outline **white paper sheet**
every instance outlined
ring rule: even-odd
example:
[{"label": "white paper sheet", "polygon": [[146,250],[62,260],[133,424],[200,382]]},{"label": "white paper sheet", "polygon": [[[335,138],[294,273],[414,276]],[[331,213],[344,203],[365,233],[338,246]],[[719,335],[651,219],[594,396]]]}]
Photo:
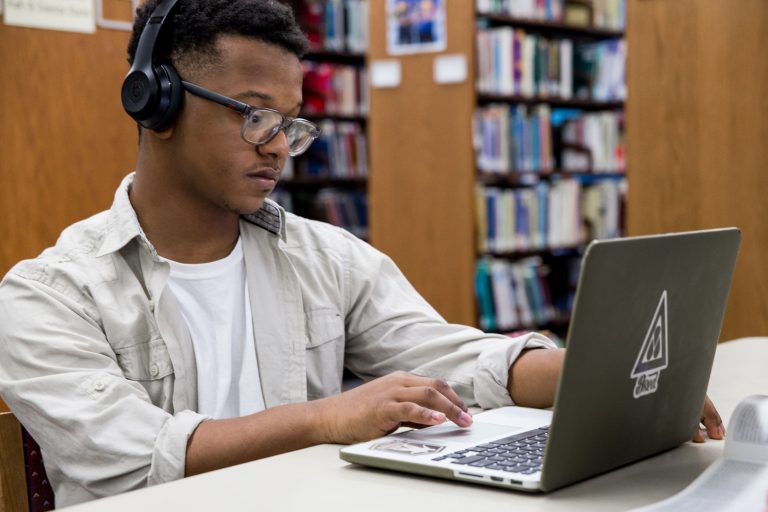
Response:
[{"label": "white paper sheet", "polygon": [[96,29],[95,0],[5,0],[4,13],[4,21],[6,25],[22,26],[27,27],[75,32],[94,33]]}]

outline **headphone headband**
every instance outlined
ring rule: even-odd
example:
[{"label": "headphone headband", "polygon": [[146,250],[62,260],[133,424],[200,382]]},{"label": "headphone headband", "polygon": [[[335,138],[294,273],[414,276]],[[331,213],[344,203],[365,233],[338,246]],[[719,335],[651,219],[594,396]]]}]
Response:
[{"label": "headphone headband", "polygon": [[129,72],[139,69],[146,69],[151,68],[155,47],[162,28],[168,16],[179,0],[161,0],[151,15],[142,31],[132,67]]},{"label": "headphone headband", "polygon": [[143,29],[139,41],[133,63],[124,80],[121,92],[122,104],[127,113],[145,128],[161,131],[168,127],[178,111],[181,101],[181,93],[180,80],[174,68],[169,64],[155,65],[153,61],[157,43],[163,27],[171,12],[179,0],[160,0]]}]

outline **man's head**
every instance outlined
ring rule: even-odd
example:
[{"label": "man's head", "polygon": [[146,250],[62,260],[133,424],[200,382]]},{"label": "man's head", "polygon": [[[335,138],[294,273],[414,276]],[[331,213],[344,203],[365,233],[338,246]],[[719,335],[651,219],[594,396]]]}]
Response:
[{"label": "man's head", "polygon": [[[153,63],[171,63],[182,80],[254,107],[272,109],[291,117],[297,116],[301,105],[301,57],[307,46],[306,39],[297,25],[289,8],[275,0],[178,0],[178,4],[164,24],[156,46]],[[182,106],[170,126],[159,131],[144,131],[137,172],[151,168],[153,183],[195,207],[211,206],[232,212],[245,213],[255,211],[274,186],[277,176],[288,155],[288,141],[282,131],[267,143],[255,146],[243,140],[244,115],[198,95],[192,95],[187,88],[182,94]],[[141,33],[160,0],[148,0],[138,10],[133,33],[128,50],[130,62],[135,58]]]},{"label": "man's head", "polygon": [[[218,38],[223,35],[239,35],[277,46],[301,58],[307,48],[307,40],[297,25],[289,7],[275,0],[178,0],[166,20],[154,46],[153,64],[169,64],[186,80],[193,81],[202,73],[215,69],[219,55],[216,45]],[[146,0],[137,10],[133,31],[128,47],[128,63],[134,65],[141,38],[150,16],[158,15],[160,0]],[[172,4],[170,0],[165,0],[165,13]],[[152,50],[151,46],[147,40],[144,44],[145,50]],[[154,128],[151,123],[142,123]]]}]

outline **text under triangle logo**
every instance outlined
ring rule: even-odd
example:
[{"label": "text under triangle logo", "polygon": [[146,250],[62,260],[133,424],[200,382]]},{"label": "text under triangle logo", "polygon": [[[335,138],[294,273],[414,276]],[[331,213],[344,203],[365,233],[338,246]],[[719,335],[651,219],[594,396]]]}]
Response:
[{"label": "text under triangle logo", "polygon": [[633,395],[636,399],[655,392],[658,388],[660,372],[668,366],[668,336],[667,291],[664,290],[659,301],[631,374],[631,378],[636,380]]}]

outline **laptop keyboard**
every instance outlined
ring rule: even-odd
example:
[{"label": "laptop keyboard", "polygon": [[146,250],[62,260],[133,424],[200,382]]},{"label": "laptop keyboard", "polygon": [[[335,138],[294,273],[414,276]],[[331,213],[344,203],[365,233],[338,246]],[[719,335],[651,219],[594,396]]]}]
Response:
[{"label": "laptop keyboard", "polygon": [[544,451],[548,435],[549,427],[547,426],[478,445],[434,458],[433,461],[440,461],[445,460],[457,464],[528,475],[541,471]]}]

